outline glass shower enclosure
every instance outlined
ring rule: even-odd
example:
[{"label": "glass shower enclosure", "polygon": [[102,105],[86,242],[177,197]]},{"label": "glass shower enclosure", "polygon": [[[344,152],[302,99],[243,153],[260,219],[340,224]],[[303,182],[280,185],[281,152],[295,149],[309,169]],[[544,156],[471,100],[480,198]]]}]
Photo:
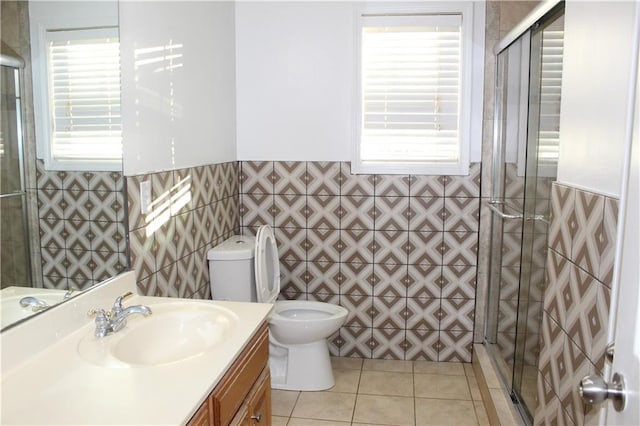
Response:
[{"label": "glass shower enclosure", "polygon": [[0,288],[11,286],[31,286],[29,251],[29,243],[26,210],[27,204],[24,175],[24,165],[22,135],[22,114],[20,78],[22,63],[21,59],[2,54],[0,58],[0,194]]},{"label": "glass shower enclosure", "polygon": [[493,189],[488,206],[491,211],[491,256],[489,294],[485,343],[512,398],[525,420],[531,423],[536,404],[536,385],[546,261],[548,224],[551,184],[556,178],[558,153],[563,40],[563,6],[554,8],[498,53],[497,62],[496,111],[494,120]]}]

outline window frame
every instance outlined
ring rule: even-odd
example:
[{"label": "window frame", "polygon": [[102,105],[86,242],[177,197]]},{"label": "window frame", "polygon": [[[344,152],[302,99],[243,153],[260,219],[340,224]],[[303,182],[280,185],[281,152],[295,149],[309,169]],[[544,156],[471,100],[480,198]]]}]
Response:
[{"label": "window frame", "polygon": [[[484,67],[484,39],[480,46],[474,45],[474,25],[479,24],[474,16],[473,2],[437,2],[424,4],[373,4],[356,8],[355,41],[355,57],[354,132],[351,148],[351,169],[354,174],[413,174],[436,175],[468,175],[469,171],[471,152],[475,145],[479,148],[481,144],[483,99],[482,94],[482,83],[478,95],[472,84],[474,67],[479,60]],[[462,16],[461,33],[462,48],[461,62],[459,129],[459,160],[454,163],[404,163],[400,162],[390,163],[368,163],[362,160],[360,154],[362,119],[362,31],[368,16],[389,16],[436,15],[458,14]],[[472,138],[472,130],[481,135]],[[481,48],[482,55],[475,53]]]},{"label": "window frame", "polygon": [[35,112],[36,116],[36,143],[38,158],[42,159],[46,170],[83,171],[122,171],[122,155],[119,160],[107,161],[98,161],[94,159],[63,160],[54,158],[52,150],[54,133],[53,124],[53,100],[50,69],[49,68],[49,40],[54,39],[59,39],[62,33],[71,33],[77,30],[78,40],[102,37],[107,38],[119,38],[119,28],[115,26],[86,27],[54,29],[39,27],[39,42],[38,51],[32,53],[37,54],[40,58],[33,71]]}]

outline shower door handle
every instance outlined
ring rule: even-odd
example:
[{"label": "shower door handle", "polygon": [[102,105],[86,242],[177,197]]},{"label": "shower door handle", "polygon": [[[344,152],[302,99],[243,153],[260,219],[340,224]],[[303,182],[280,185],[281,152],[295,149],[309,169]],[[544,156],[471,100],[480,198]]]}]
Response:
[{"label": "shower door handle", "polygon": [[493,202],[489,202],[487,206],[491,211],[495,213],[500,217],[504,219],[521,219],[524,217],[520,214],[515,215],[513,214],[509,214],[505,213],[499,209],[496,205],[497,203]]}]

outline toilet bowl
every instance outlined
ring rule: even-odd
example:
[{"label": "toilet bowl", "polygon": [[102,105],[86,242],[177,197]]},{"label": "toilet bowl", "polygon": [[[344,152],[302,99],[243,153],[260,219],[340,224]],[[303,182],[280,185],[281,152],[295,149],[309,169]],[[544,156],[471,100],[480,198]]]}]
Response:
[{"label": "toilet bowl", "polygon": [[235,236],[208,251],[210,269],[212,299],[270,303],[274,306],[269,319],[271,385],[275,389],[310,391],[324,390],[333,387],[335,383],[326,339],[340,328],[345,322],[348,312],[345,308],[328,303],[298,300],[286,301],[276,301],[280,290],[279,260],[276,242],[271,226],[265,225],[258,229],[256,237]]}]

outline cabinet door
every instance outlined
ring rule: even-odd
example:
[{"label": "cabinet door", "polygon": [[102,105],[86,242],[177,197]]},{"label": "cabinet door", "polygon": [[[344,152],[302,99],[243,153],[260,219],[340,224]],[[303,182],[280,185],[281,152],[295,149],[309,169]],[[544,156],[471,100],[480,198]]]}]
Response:
[{"label": "cabinet door", "polygon": [[209,426],[213,424],[213,417],[210,405],[210,398],[207,399],[201,406],[187,424],[189,426]]},{"label": "cabinet door", "polygon": [[271,391],[269,370],[267,367],[256,382],[251,394],[248,399],[249,413],[249,424],[252,426],[258,426],[271,425]]}]

